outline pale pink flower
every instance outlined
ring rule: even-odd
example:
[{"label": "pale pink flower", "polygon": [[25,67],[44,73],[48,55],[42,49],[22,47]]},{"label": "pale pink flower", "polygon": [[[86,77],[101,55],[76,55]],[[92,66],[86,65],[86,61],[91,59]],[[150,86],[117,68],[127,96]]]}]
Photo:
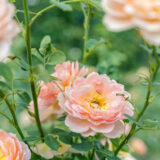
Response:
[{"label": "pale pink flower", "polygon": [[[40,93],[38,99],[38,105],[40,121],[43,122],[47,121],[49,119],[54,119],[63,113],[64,111],[59,107],[57,97],[58,93],[60,93],[60,91],[54,83],[55,82],[50,82],[46,84],[43,82],[41,82],[41,86]],[[29,110],[33,113],[34,113],[34,106],[33,101],[32,101],[29,106]]]},{"label": "pale pink flower", "polygon": [[138,138],[132,138],[130,142],[130,146],[131,150],[138,154],[138,155],[142,155],[141,156],[146,154],[147,152],[147,147],[143,140],[142,140]]},{"label": "pale pink flower", "polygon": [[16,22],[13,18],[15,10],[14,5],[10,3],[6,0],[0,0],[0,60],[2,60],[9,55],[10,50],[10,46],[12,42],[12,39],[18,34],[19,30],[18,24]]},{"label": "pale pink flower", "polygon": [[82,78],[77,78],[74,82],[72,87],[66,87],[66,90],[64,91],[65,97],[61,92],[58,96],[59,101],[59,105],[64,109],[67,114],[67,116],[65,120],[65,124],[69,127],[71,131],[75,132],[80,133],[84,136],[89,136],[89,135],[93,136],[97,133],[103,133],[107,137],[111,138],[120,137],[124,132],[124,124],[122,120],[125,119],[124,113],[133,116],[133,108],[131,104],[126,100],[131,96],[124,90],[124,86],[120,84],[113,80],[111,80],[105,75],[99,75],[93,72],[93,73],[89,74],[86,79],[81,77]]},{"label": "pale pink flower", "polygon": [[136,160],[135,156],[134,158],[130,153],[120,151],[118,155],[118,156],[120,159],[121,160]]},{"label": "pale pink flower", "polygon": [[20,141],[18,139],[14,134],[3,132],[5,131],[0,130],[0,159],[3,160],[30,160],[31,156],[30,150],[29,150],[27,145]]},{"label": "pale pink flower", "polygon": [[121,31],[132,28],[133,27],[138,27],[143,38],[150,43],[154,45],[160,45],[160,1],[158,0],[108,0],[102,0],[102,5],[104,9],[105,13],[106,11],[107,13],[104,18],[104,24],[106,24],[109,30],[114,31]]},{"label": "pale pink flower", "polygon": [[102,0],[102,6],[105,12],[107,12],[107,13],[104,17],[103,21],[106,26],[107,24],[107,28],[112,31],[117,32],[132,28],[134,26],[132,20],[132,14],[128,13],[125,9],[125,5],[126,7],[128,3],[127,4],[126,0]]},{"label": "pale pink flower", "polygon": [[87,74],[88,70],[84,67],[80,68],[78,62],[72,62],[68,61],[61,64],[56,65],[55,70],[55,72],[51,75],[59,79],[61,81],[57,81],[57,83],[61,86],[62,90],[66,90],[65,89],[66,86],[70,86],[72,85],[74,80],[78,77],[83,77]]},{"label": "pale pink flower", "polygon": [[[38,97],[38,103],[39,115],[41,122],[44,122],[50,119],[54,119],[60,116],[64,113],[63,109],[59,106],[57,96],[60,92],[64,91],[66,86],[71,86],[76,77],[81,77],[86,75],[87,71],[87,69],[83,67],[81,68],[79,68],[79,66],[78,62],[74,63],[75,62],[69,62],[69,61],[62,64],[60,64],[56,65],[55,70],[55,71],[52,75],[59,79],[59,80],[52,82],[54,81],[47,83],[41,82],[40,87],[41,85],[40,92],[40,93]],[[34,113],[34,106],[32,101],[29,106],[29,110]]]}]

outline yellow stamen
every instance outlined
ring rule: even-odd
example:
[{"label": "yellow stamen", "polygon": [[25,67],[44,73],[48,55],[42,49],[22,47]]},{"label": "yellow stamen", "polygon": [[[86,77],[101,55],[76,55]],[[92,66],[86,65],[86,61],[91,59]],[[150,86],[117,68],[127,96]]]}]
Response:
[{"label": "yellow stamen", "polygon": [[107,110],[107,105],[106,104],[108,103],[106,99],[100,94],[96,92],[95,93],[94,95],[89,102],[90,106],[91,107],[95,109],[106,110]]},{"label": "yellow stamen", "polygon": [[0,160],[6,160],[6,156],[2,151],[0,148]]}]

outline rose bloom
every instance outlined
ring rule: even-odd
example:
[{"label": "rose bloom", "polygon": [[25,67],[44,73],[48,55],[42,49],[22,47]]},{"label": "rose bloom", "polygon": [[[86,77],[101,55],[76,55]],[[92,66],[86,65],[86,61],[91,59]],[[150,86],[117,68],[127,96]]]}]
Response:
[{"label": "rose bloom", "polygon": [[3,132],[5,131],[0,130],[0,160],[30,160],[31,156],[30,150],[29,150],[27,145],[20,141],[18,139],[14,134]]},{"label": "rose bloom", "polygon": [[[76,77],[80,77],[86,75],[87,71],[87,69],[83,67],[81,68],[79,68],[79,64],[77,61],[76,63],[67,61],[61,64],[56,65],[55,70],[55,71],[52,75],[59,79],[60,81],[51,82],[47,83],[41,82],[40,87],[40,93],[38,97],[38,101],[39,115],[41,122],[44,122],[48,120],[49,119],[54,119],[63,114],[64,113],[63,109],[59,106],[57,96],[62,90],[64,91],[66,86],[68,86],[72,85],[73,82]],[[34,113],[34,106],[32,101],[29,106],[29,110]]]},{"label": "rose bloom", "polygon": [[140,28],[140,32],[143,38],[153,45],[160,45],[160,1],[158,0],[108,0],[102,0],[102,5],[104,9],[105,13],[106,11],[107,13],[104,18],[104,22],[110,31],[121,31],[132,28],[132,27],[136,27]]},{"label": "rose bloom", "polygon": [[10,46],[13,38],[18,34],[19,30],[18,24],[17,24],[15,20],[13,20],[13,17],[15,10],[14,6],[6,0],[0,0],[0,31],[0,61],[2,60],[9,55],[10,50]]},{"label": "rose bloom", "polygon": [[[41,82],[41,86],[40,93],[38,99],[38,105],[40,121],[43,122],[47,121],[49,119],[54,119],[61,115],[64,111],[59,107],[57,97],[58,93],[60,93],[60,91],[56,85],[55,86],[54,82],[50,82],[46,84],[43,82]],[[34,106],[33,101],[32,101],[29,106],[29,110],[33,113],[34,113]],[[34,120],[33,117],[32,120]]]},{"label": "rose bloom", "polygon": [[88,70],[84,67],[80,68],[78,62],[72,62],[68,61],[61,64],[56,65],[55,70],[55,72],[51,75],[59,79],[61,81],[57,81],[57,83],[61,86],[62,90],[65,90],[65,87],[68,86],[72,85],[74,80],[78,77],[83,77],[87,74]]},{"label": "rose bloom", "polygon": [[75,132],[80,133],[84,136],[93,136],[97,133],[103,133],[106,137],[113,138],[120,137],[124,132],[124,124],[122,120],[125,119],[124,113],[133,116],[133,108],[127,99],[131,96],[124,90],[124,86],[120,84],[113,80],[111,80],[105,75],[99,75],[94,72],[87,76],[87,78],[77,78],[74,82],[72,87],[66,87],[65,93],[64,91],[65,97],[61,92],[58,96],[59,104],[64,110],[67,114],[67,116],[65,120],[65,124],[69,127],[71,131]]}]

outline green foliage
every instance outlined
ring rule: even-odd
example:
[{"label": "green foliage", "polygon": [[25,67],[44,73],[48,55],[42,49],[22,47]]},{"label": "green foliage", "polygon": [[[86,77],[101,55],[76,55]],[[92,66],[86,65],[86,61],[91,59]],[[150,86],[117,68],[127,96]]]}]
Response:
[{"label": "green foliage", "polygon": [[156,131],[160,130],[160,121],[153,120],[149,119],[148,119],[141,121],[141,123],[142,127],[140,128],[147,130],[158,130]]},{"label": "green foliage", "polygon": [[1,62],[0,65],[1,70],[0,71],[0,76],[1,76],[8,82],[9,81],[10,83],[13,79],[13,74],[11,68],[6,64]]},{"label": "green foliage", "polygon": [[72,137],[70,133],[64,130],[58,128],[54,128],[52,132],[52,134],[57,135],[59,138],[59,140],[66,144],[72,144]]},{"label": "green foliage", "polygon": [[51,55],[49,56],[47,64],[49,65],[53,65],[60,64],[66,60],[66,57],[64,53],[65,52],[59,51],[58,50],[56,51]]},{"label": "green foliage", "polygon": [[47,135],[45,138],[45,142],[47,146],[51,148],[53,150],[57,151],[59,147],[59,144],[57,139],[52,135]]},{"label": "green foliage", "polygon": [[123,115],[130,120],[130,121],[135,123],[137,126],[141,126],[141,124],[134,119],[134,118],[126,114]]}]

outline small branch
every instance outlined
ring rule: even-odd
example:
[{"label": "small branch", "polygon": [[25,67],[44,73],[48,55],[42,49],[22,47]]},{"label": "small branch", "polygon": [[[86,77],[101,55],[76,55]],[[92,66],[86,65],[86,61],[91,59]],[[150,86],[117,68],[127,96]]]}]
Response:
[{"label": "small branch", "polygon": [[82,59],[83,63],[84,64],[85,64],[87,56],[87,47],[86,49],[88,38],[88,33],[90,20],[91,12],[91,6],[90,5],[86,5],[88,6],[88,10],[86,11],[83,5],[84,4],[81,4],[84,16],[84,38],[83,36],[84,41],[83,54],[83,61]]},{"label": "small branch", "polygon": [[[138,122],[144,114],[150,103],[149,101],[150,99],[152,88],[153,83],[157,75],[160,65],[157,53],[156,52],[155,48],[153,48],[153,53],[154,57],[156,60],[156,67],[153,72],[151,76],[150,81],[148,84],[146,97],[144,105],[140,113],[137,115],[136,120]],[[114,154],[117,155],[121,149],[128,141],[133,135],[134,133],[135,135],[136,129],[135,131],[136,127],[136,124],[134,123],[133,122],[130,133],[128,135],[120,144],[116,150]]]},{"label": "small branch", "polygon": [[[67,0],[69,1],[64,1],[61,3],[67,3],[65,4],[71,3],[84,2],[100,10],[101,11],[103,11],[101,7],[92,1],[90,0]],[[30,26],[31,26],[38,17],[47,11],[57,6],[55,4],[51,4],[53,5],[50,5],[47,7],[36,13],[36,15],[31,19]]]},{"label": "small branch", "polygon": [[27,48],[27,55],[29,66],[29,77],[31,90],[33,99],[34,107],[35,116],[36,122],[38,128],[42,139],[44,138],[44,134],[40,121],[38,107],[37,97],[36,93],[35,82],[33,74],[32,65],[32,61],[31,44],[30,33],[31,31],[30,26],[29,13],[28,6],[28,2],[27,0],[23,0],[24,8],[25,21],[26,25],[26,34],[25,36]]}]

